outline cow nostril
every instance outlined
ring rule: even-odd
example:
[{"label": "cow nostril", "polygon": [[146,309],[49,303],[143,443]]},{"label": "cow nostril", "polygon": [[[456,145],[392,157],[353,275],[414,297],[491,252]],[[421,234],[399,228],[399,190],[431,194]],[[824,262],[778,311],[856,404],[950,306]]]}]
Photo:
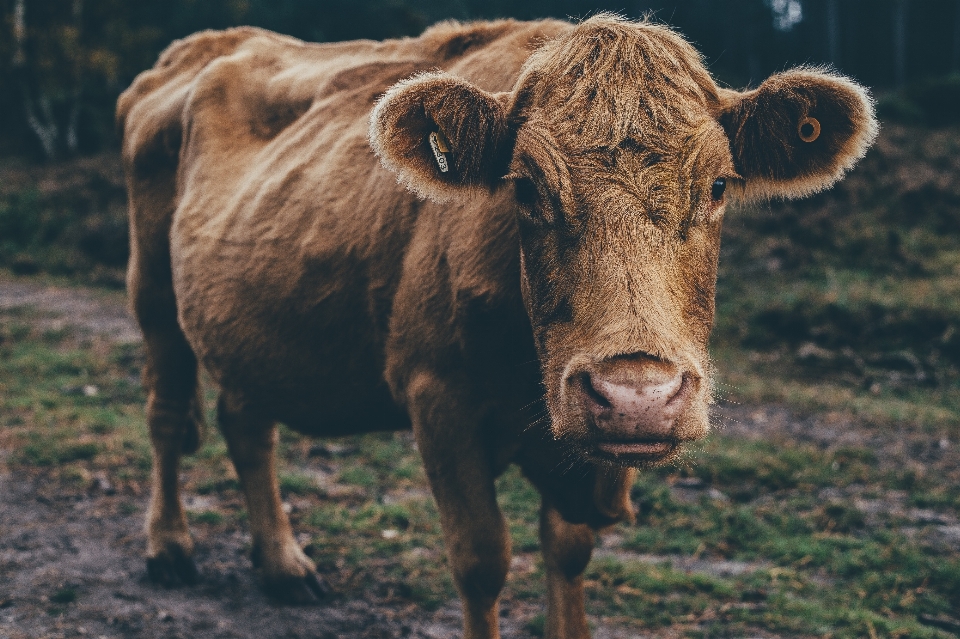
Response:
[{"label": "cow nostril", "polygon": [[666,401],[666,406],[672,406],[684,402],[690,395],[693,391],[693,382],[688,374],[682,374],[681,382],[675,393]]},{"label": "cow nostril", "polygon": [[580,385],[583,392],[588,398],[602,408],[610,408],[612,403],[593,386],[590,375],[589,373],[585,372],[578,376]]}]

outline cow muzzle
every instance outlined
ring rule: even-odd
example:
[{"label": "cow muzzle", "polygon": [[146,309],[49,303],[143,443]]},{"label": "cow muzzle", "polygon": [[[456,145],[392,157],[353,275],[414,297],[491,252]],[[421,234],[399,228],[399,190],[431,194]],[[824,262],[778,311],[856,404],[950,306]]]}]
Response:
[{"label": "cow muzzle", "polygon": [[568,399],[577,407],[586,424],[586,444],[593,449],[593,454],[627,463],[646,464],[665,460],[676,453],[682,441],[697,438],[701,433],[690,433],[680,423],[699,391],[700,377],[682,370],[675,364],[643,354],[633,354],[580,365],[569,371],[565,381]]}]

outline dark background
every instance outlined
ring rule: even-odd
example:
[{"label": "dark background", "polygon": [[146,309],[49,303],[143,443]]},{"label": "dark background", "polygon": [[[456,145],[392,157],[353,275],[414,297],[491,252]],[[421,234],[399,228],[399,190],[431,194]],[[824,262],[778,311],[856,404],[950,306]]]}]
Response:
[{"label": "dark background", "polygon": [[521,3],[499,0],[223,0],[0,0],[0,155],[15,155],[35,160],[56,159],[116,148],[112,114],[116,97],[140,71],[152,65],[160,51],[174,39],[201,29],[253,24],[312,41],[398,37],[416,34],[440,19],[468,20],[503,17],[529,19],[549,16],[578,19],[600,11],[615,11],[634,18],[644,15],[675,26],[701,50],[719,81],[738,88],[756,84],[770,73],[795,64],[830,64],[874,89],[883,99],[884,116],[940,123],[958,117],[960,103],[960,0],[689,0],[682,2],[611,2],[603,0],[528,0]]}]

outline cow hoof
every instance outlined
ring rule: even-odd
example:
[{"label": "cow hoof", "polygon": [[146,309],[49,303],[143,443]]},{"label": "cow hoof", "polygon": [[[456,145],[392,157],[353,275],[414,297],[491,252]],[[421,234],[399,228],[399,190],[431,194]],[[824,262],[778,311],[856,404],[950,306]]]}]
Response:
[{"label": "cow hoof", "polygon": [[167,549],[156,556],[147,558],[147,572],[151,581],[165,587],[176,587],[182,585],[195,585],[199,580],[199,573],[192,558],[180,548],[175,546]]},{"label": "cow hoof", "polygon": [[332,592],[332,588],[324,579],[314,572],[310,572],[302,577],[285,577],[266,580],[263,588],[270,597],[283,603],[295,605],[308,605],[317,603],[326,597]]}]

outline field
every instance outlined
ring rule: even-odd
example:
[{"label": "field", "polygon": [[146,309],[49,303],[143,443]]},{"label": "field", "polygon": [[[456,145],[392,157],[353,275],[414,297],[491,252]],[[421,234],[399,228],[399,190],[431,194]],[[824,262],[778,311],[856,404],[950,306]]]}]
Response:
[{"label": "field", "polygon": [[[960,215],[960,130],[889,127],[864,163],[837,189],[801,203],[779,203],[727,213],[713,348],[718,374],[715,432],[680,464],[641,474],[632,492],[638,523],[616,526],[599,542],[587,574],[588,608],[597,638],[656,637],[960,637]],[[459,614],[441,543],[437,516],[412,439],[402,432],[313,442],[283,431],[281,485],[295,531],[337,594],[315,609],[276,606],[255,585],[242,497],[219,434],[211,427],[199,452],[185,460],[182,480],[204,580],[196,587],[168,591],[149,585],[141,558],[150,461],[139,376],[142,351],[117,289],[122,261],[122,192],[114,159],[107,157],[33,174],[28,167],[0,167],[0,254],[0,549],[0,637],[448,637],[457,633]],[[536,494],[513,470],[499,480],[501,504],[510,522],[515,558],[503,599],[505,637],[535,637],[543,634],[543,566],[538,554]]]}]

